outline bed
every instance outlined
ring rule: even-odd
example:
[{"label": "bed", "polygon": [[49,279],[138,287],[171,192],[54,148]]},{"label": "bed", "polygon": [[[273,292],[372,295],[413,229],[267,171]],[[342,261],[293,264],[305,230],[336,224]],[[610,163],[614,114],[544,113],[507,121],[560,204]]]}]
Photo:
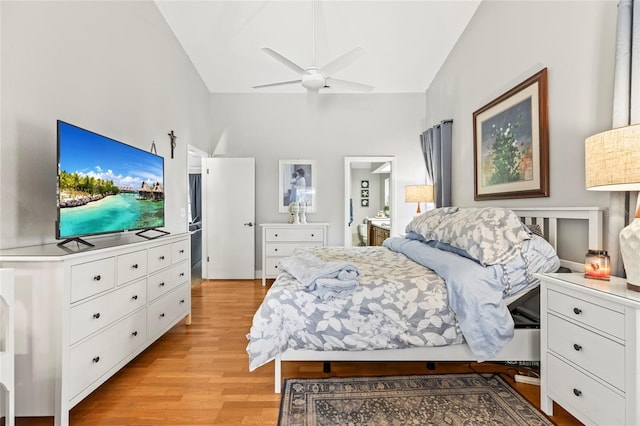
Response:
[{"label": "bed", "polygon": [[[535,328],[515,328],[509,306],[535,289],[538,283],[532,276],[537,272],[553,272],[561,266],[576,271],[584,270],[581,262],[562,261],[556,254],[561,224],[567,219],[587,222],[588,247],[602,247],[603,210],[596,208],[526,209],[476,208],[460,209],[453,207],[428,212],[410,222],[405,236],[387,239],[383,247],[319,247],[299,252],[282,262],[282,270],[254,317],[247,348],[251,371],[274,360],[275,366],[275,393],[281,390],[281,362],[288,361],[539,361],[539,330]],[[329,266],[334,274],[323,276]]]}]

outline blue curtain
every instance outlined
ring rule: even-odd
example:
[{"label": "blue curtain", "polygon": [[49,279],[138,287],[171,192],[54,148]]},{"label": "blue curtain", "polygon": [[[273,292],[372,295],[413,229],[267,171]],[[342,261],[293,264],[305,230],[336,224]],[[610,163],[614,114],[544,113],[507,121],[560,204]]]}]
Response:
[{"label": "blue curtain", "polygon": [[201,174],[189,174],[189,195],[191,210],[192,218],[192,222],[196,223],[202,221],[202,217],[201,184]]},{"label": "blue curtain", "polygon": [[453,120],[444,120],[439,124],[432,127],[423,132],[420,136],[420,142],[427,172],[428,184],[434,185],[434,201],[435,207],[446,207],[451,206],[451,192],[452,128]]}]

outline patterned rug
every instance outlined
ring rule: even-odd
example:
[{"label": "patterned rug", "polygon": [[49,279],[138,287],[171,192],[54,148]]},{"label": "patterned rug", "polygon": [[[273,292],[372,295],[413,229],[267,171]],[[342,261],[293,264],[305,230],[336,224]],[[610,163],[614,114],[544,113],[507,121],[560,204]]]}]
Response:
[{"label": "patterned rug", "polygon": [[286,379],[283,391],[278,424],[282,426],[361,425],[379,426],[384,425],[497,425],[513,426],[554,425],[549,420],[498,376],[471,374],[341,378],[315,379]]}]

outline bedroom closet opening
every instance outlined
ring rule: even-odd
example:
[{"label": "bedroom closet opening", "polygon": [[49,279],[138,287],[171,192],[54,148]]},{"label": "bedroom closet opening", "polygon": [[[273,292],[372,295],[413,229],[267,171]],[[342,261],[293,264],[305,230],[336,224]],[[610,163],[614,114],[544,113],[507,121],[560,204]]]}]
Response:
[{"label": "bedroom closet opening", "polygon": [[188,199],[187,206],[188,229],[191,236],[191,269],[192,285],[202,281],[202,228],[203,224],[202,217],[202,190],[201,159],[209,156],[207,153],[189,144],[188,149],[188,166],[187,189]]},{"label": "bedroom closet opening", "polygon": [[393,213],[395,205],[393,192],[394,184],[394,172],[393,167],[394,157],[390,156],[369,157],[364,156],[360,157],[345,157],[345,214],[344,247],[356,246],[379,245],[385,238],[393,234]]}]

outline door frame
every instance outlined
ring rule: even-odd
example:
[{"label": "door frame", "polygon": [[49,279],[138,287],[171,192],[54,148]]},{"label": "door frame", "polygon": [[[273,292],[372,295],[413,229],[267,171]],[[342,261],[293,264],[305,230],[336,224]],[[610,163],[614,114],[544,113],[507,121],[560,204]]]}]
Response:
[{"label": "door frame", "polygon": [[347,247],[351,246],[351,226],[349,226],[351,190],[351,167],[352,163],[365,162],[378,162],[382,163],[386,162],[390,162],[389,186],[390,188],[389,199],[391,215],[390,220],[391,226],[390,235],[395,235],[395,218],[397,210],[396,202],[395,179],[395,156],[350,156],[344,158],[344,171],[345,175],[344,186],[344,225],[343,232],[344,236],[343,245]]}]

